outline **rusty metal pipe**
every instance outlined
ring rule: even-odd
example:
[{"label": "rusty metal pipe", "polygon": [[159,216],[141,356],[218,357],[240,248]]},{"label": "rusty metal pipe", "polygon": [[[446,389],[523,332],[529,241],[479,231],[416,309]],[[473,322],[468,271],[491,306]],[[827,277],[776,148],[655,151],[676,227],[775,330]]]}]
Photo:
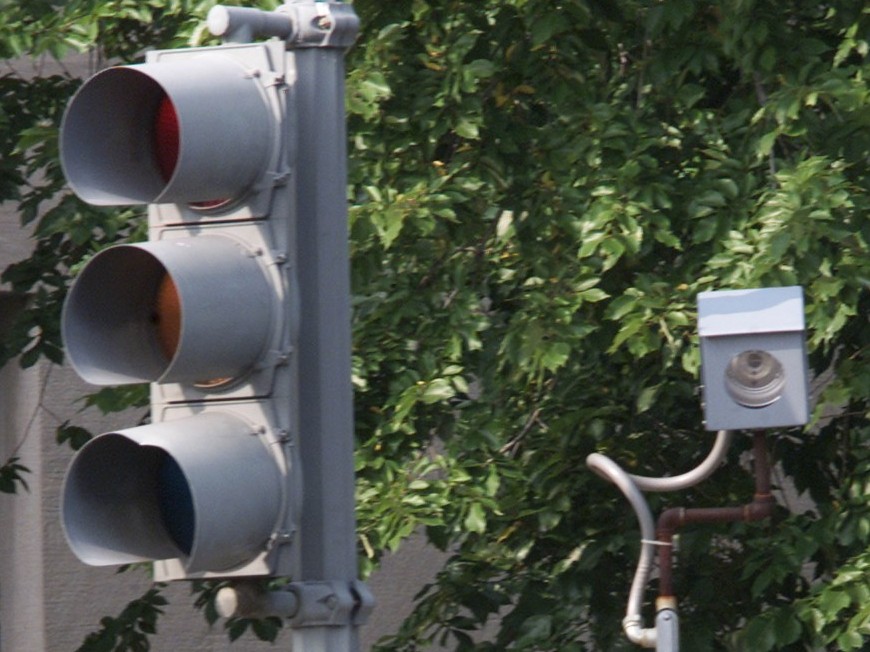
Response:
[{"label": "rusty metal pipe", "polygon": [[656,536],[658,542],[659,590],[659,597],[673,597],[673,536],[678,529],[688,524],[703,523],[748,522],[761,520],[772,515],[775,504],[775,500],[771,494],[771,471],[764,432],[753,433],[753,448],[755,491],[753,501],[742,506],[711,508],[669,508],[662,513],[657,521]]}]

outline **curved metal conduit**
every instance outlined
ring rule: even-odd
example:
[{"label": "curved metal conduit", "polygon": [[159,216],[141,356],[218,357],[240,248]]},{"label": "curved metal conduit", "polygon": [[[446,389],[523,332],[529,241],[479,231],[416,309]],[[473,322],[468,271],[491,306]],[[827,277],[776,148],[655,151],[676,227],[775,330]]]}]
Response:
[{"label": "curved metal conduit", "polygon": [[655,524],[647,502],[640,490],[659,492],[678,491],[695,485],[709,477],[722,463],[733,438],[732,431],[719,430],[713,446],[707,457],[694,469],[678,476],[657,478],[630,474],[626,472],[607,456],[597,453],[590,454],[586,461],[588,467],[598,475],[616,485],[632,505],[641,527],[641,551],[629,595],[623,627],[628,638],[634,643],[647,648],[655,648],[657,637],[656,628],[644,628],[641,613],[644,589],[653,565],[654,550],[657,545]]}]

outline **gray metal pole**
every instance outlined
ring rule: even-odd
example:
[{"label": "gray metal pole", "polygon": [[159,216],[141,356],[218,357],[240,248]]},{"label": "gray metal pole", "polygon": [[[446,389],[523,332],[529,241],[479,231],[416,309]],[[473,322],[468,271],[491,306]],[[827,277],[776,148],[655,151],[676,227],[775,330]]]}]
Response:
[{"label": "gray metal pole", "polygon": [[[293,582],[336,582],[348,586],[357,580],[356,541],[354,507],[354,446],[351,373],[350,282],[347,199],[347,165],[344,84],[344,47],[305,47],[294,50],[297,77],[293,97],[298,124],[295,178],[297,201],[297,279],[300,299],[298,349],[299,396],[298,407],[299,441],[303,480],[303,504],[300,528],[300,568]],[[359,647],[356,625],[352,621],[326,626],[304,626],[292,629],[292,648],[298,652],[355,652]]]},{"label": "gray metal pole", "polygon": [[657,611],[655,628],[656,634],[656,652],[679,652],[679,623],[677,613],[675,609],[667,608]]},{"label": "gray metal pole", "polygon": [[354,485],[351,366],[349,257],[346,198],[346,174],[342,51],[308,49],[296,51],[298,136],[297,199],[297,277],[300,300],[300,330],[298,340],[299,378],[299,420],[301,455],[303,460],[305,515],[301,529],[306,533],[324,533],[314,541],[303,542],[303,579],[354,579],[356,568],[354,518],[347,506],[353,507]]},{"label": "gray metal pole", "polygon": [[274,12],[217,6],[209,14],[209,28],[227,42],[248,42],[256,37],[278,37],[286,40],[288,61],[288,115],[292,116],[292,176],[295,204],[295,230],[288,239],[295,247],[293,276],[297,299],[298,328],[295,351],[297,386],[291,421],[297,424],[302,496],[298,532],[290,533],[295,551],[291,583],[285,591],[268,592],[242,582],[221,592],[217,604],[223,615],[275,615],[290,619],[292,649],[296,652],[358,652],[358,626],[366,620],[374,601],[366,586],[357,580],[352,386],[351,381],[350,277],[347,200],[347,164],[344,85],[344,55],[357,36],[359,21],[349,3],[290,0]]}]

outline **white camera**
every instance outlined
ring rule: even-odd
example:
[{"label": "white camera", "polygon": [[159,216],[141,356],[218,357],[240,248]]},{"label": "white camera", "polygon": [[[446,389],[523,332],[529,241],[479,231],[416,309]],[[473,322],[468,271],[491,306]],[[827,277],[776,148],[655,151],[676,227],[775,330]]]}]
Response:
[{"label": "white camera", "polygon": [[704,292],[698,295],[698,318],[701,358],[701,374],[706,430],[749,429],[795,426],[807,423],[809,417],[808,368],[806,350],[802,287],[792,287]]}]

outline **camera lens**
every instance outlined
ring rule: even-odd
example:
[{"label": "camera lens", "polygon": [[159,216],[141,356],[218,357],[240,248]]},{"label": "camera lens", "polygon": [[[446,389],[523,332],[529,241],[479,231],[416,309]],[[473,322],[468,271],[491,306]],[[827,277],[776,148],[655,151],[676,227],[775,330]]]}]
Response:
[{"label": "camera lens", "polygon": [[744,407],[753,408],[760,408],[768,406],[780,398],[785,384],[785,373],[782,365],[776,357],[766,351],[758,350],[746,350],[731,358],[725,372],[726,389],[733,400]]}]

